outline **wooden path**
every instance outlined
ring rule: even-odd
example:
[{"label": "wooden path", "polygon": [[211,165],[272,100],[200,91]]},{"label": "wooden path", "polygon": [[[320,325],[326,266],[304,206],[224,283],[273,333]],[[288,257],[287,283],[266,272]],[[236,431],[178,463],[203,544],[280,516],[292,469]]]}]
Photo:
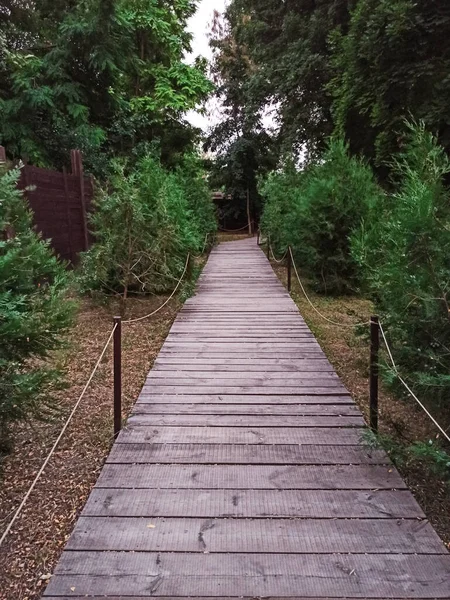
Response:
[{"label": "wooden path", "polygon": [[188,301],[179,315],[146,382],[128,424],[114,446],[45,594],[46,600],[93,597],[115,600],[154,598],[218,600],[229,598],[315,599],[362,598],[450,598],[450,556],[384,452],[369,449],[361,442],[364,420],[254,240],[221,244],[212,254],[200,280],[197,295]]}]

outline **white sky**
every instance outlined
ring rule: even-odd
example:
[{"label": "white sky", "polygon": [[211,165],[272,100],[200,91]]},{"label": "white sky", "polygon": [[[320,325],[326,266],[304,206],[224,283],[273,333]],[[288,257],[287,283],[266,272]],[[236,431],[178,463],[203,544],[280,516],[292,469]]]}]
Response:
[{"label": "white sky", "polygon": [[[193,34],[192,48],[193,52],[187,59],[190,63],[196,56],[201,56],[206,57],[209,61],[213,56],[209,45],[208,34],[211,28],[212,20],[214,9],[221,13],[224,12],[227,0],[200,0],[196,14],[189,20],[188,27],[189,31]],[[217,114],[217,109],[211,101],[207,106],[208,114],[204,116],[199,114],[194,111],[190,111],[187,116],[188,121],[193,125],[200,128],[205,131],[220,119],[220,115]]]}]

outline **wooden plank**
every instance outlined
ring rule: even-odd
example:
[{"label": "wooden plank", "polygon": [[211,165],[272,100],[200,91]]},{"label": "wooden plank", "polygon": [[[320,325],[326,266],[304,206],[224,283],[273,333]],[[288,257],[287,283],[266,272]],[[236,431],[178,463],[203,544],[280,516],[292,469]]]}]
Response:
[{"label": "wooden plank", "polygon": [[202,380],[208,384],[215,382],[219,383],[225,380],[230,380],[248,385],[257,385],[267,383],[273,385],[281,385],[286,382],[290,385],[298,385],[300,386],[317,384],[320,387],[328,384],[324,382],[331,382],[340,384],[340,380],[336,374],[332,372],[284,372],[280,371],[273,373],[265,371],[253,372],[239,372],[203,371],[198,366],[198,370],[193,372],[181,370],[175,367],[168,371],[152,370],[145,381],[149,384],[167,382],[171,383],[175,379],[180,382],[187,383],[197,383]]},{"label": "wooden plank", "polygon": [[329,416],[362,416],[359,410],[355,405],[343,404],[248,404],[241,403],[237,404],[225,403],[214,404],[206,403],[191,403],[183,402],[181,397],[178,403],[176,398],[171,403],[151,403],[137,402],[133,409],[133,414],[148,414],[157,415],[174,414],[181,415],[185,414],[206,415],[251,415],[304,416],[308,415]]},{"label": "wooden plank", "polygon": [[141,394],[138,400],[139,404],[146,403],[152,404],[173,402],[177,403],[202,404],[240,404],[265,405],[269,404],[278,405],[344,405],[355,405],[350,395],[275,395],[265,394],[264,396],[247,394],[243,395],[227,394],[221,394],[212,395],[174,394]]},{"label": "wooden plank", "polygon": [[314,341],[290,342],[292,341],[282,342],[261,341],[247,342],[241,342],[237,340],[234,342],[214,341],[206,342],[191,340],[193,341],[183,341],[167,341],[164,345],[165,350],[191,349],[203,351],[210,349],[213,350],[236,350],[238,346],[240,351],[245,351],[266,350],[273,354],[278,350],[290,351],[290,349],[301,350],[310,350],[321,351],[320,346]]},{"label": "wooden plank", "polygon": [[446,551],[444,545],[428,522],[422,520],[338,519],[237,519],[155,518],[149,523],[148,519],[138,518],[80,517],[76,528],[67,545],[69,550],[124,551],[202,552],[295,553],[363,553],[442,554]]},{"label": "wooden plank", "polygon": [[101,473],[97,485],[102,488],[159,489],[276,489],[296,490],[298,489],[361,490],[405,489],[406,486],[396,470],[388,465],[367,465],[307,466],[216,465],[120,465],[106,464]]},{"label": "wooden plank", "polygon": [[119,443],[160,443],[171,444],[176,443],[259,444],[313,444],[318,446],[331,445],[355,445],[360,444],[364,429],[352,428],[305,428],[292,427],[284,428],[262,427],[256,428],[234,427],[187,427],[136,425],[132,424],[133,416],[129,421],[127,427],[123,429],[118,438]]},{"label": "wooden plank", "polygon": [[292,598],[298,600],[304,598],[375,598],[381,600],[391,599],[448,598],[448,581],[441,575],[449,571],[449,556],[380,555],[376,556],[354,555],[285,555],[281,556],[245,554],[224,555],[210,554],[121,553],[67,552],[60,564],[56,577],[52,578],[45,595],[72,598],[86,595],[107,596],[112,600],[122,597],[131,598],[198,598],[219,600],[223,598]]},{"label": "wooden plank", "polygon": [[416,519],[425,517],[419,506],[408,491],[379,490],[374,492],[349,490],[216,490],[136,490],[130,495],[129,490],[95,488],[92,493],[83,512],[83,516],[126,517],[194,517],[211,518],[222,517],[245,518],[286,517],[313,518],[372,518],[387,519],[404,518]]},{"label": "wooden plank", "polygon": [[327,396],[334,394],[341,396],[346,393],[345,387],[341,385],[323,387],[309,386],[288,386],[284,387],[278,386],[242,386],[200,385],[187,384],[181,385],[146,385],[143,389],[141,396],[162,395],[179,395],[190,394],[201,395],[230,394],[234,395],[241,394],[258,395],[262,398],[266,395],[293,395],[297,396],[300,394],[306,395]]},{"label": "wooden plank", "polygon": [[157,444],[119,443],[114,446],[107,460],[108,463],[131,464],[214,464],[276,464],[289,465],[316,464],[320,465],[329,464],[389,464],[389,460],[386,454],[379,450],[365,450],[360,446],[340,446],[292,445],[283,444],[277,445],[247,445],[221,444]]},{"label": "wooden plank", "polygon": [[158,357],[165,359],[171,359],[175,358],[180,359],[196,359],[219,360],[226,363],[230,359],[251,361],[255,362],[260,360],[263,365],[267,361],[293,359],[306,359],[311,361],[318,360],[322,361],[326,358],[322,352],[316,350],[307,352],[295,351],[261,351],[257,353],[253,352],[242,352],[237,349],[234,352],[229,350],[225,351],[218,350],[200,351],[188,349],[182,349],[176,352],[162,348]]},{"label": "wooden plank", "polygon": [[212,415],[180,414],[167,414],[161,415],[147,414],[136,409],[127,422],[133,425],[166,426],[219,427],[296,427],[325,428],[355,427],[362,428],[365,424],[362,416],[318,416],[314,415],[300,416],[262,415],[242,415],[218,414]]},{"label": "wooden plank", "polygon": [[275,361],[267,361],[263,363],[260,361],[245,361],[239,363],[236,358],[236,364],[230,364],[219,359],[203,359],[177,358],[173,359],[169,358],[161,358],[154,362],[153,372],[172,372],[176,370],[180,372],[186,372],[200,370],[204,372],[209,371],[216,373],[223,373],[228,372],[237,373],[241,372],[246,373],[251,373],[255,372],[260,373],[282,373],[286,374],[294,372],[299,372],[303,373],[308,372],[318,373],[323,372],[333,372],[331,365],[326,361],[312,361],[309,363],[302,363]]}]

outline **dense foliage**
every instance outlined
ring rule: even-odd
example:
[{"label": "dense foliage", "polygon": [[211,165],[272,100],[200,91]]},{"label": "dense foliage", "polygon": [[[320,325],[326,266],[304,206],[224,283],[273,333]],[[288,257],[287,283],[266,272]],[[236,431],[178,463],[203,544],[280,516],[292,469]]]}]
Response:
[{"label": "dense foliage", "polygon": [[[230,64],[225,42],[229,38],[233,50],[241,48],[247,67],[233,97],[243,114],[260,115],[271,108],[274,128],[271,142],[277,149],[277,167],[259,186],[265,198],[262,224],[280,255],[290,243],[300,267],[308,273],[320,291],[335,292],[362,291],[372,296],[387,328],[399,364],[417,390],[435,399],[449,396],[449,273],[447,251],[449,246],[450,216],[449,189],[450,116],[448,99],[450,91],[450,6],[446,0],[321,0],[316,2],[263,0],[231,0],[224,17],[218,60]],[[233,132],[227,137],[230,145],[237,140]]]},{"label": "dense foliage", "polygon": [[114,161],[110,180],[98,199],[91,220],[96,242],[84,256],[81,268],[81,278],[85,289],[117,294],[126,299],[130,293],[149,293],[172,289],[183,270],[188,252],[197,253],[202,250],[207,235],[214,233],[216,226],[214,211],[209,192],[197,160],[194,156],[187,157],[184,165],[174,172],[167,172],[153,156],[147,155],[131,167],[123,161]]},{"label": "dense foliage", "polygon": [[347,293],[358,288],[360,276],[357,264],[350,251],[350,236],[363,220],[373,213],[380,201],[381,191],[369,167],[360,160],[349,156],[347,147],[341,140],[333,139],[329,144],[321,160],[310,164],[305,172],[297,173],[292,165],[283,172],[273,174],[263,186],[263,193],[266,199],[262,230],[270,235],[277,248],[283,249],[290,245],[299,265],[308,272],[320,291],[332,293]]},{"label": "dense foliage", "polygon": [[434,400],[447,398],[450,388],[450,325],[450,265],[448,259],[450,244],[450,191],[443,182],[450,171],[450,160],[433,135],[422,125],[410,126],[408,140],[402,153],[393,165],[396,190],[364,226],[352,238],[353,254],[360,264],[368,286],[388,331],[395,357],[403,372],[409,371],[412,385],[423,393],[432,394]]},{"label": "dense foliage", "polygon": [[170,164],[192,144],[196,133],[184,120],[184,114],[204,99],[212,87],[204,75],[206,65],[200,59],[191,67],[181,60],[190,47],[190,35],[186,30],[187,19],[195,12],[196,1],[190,0],[75,0],[69,2],[24,2],[20,0],[9,0],[0,10],[0,143],[5,145],[10,158],[25,158],[38,165],[60,167],[67,159],[70,149],[79,148],[84,153],[86,168],[98,175],[103,175],[108,155],[127,155],[138,152],[141,143],[156,140],[160,143],[163,160]]},{"label": "dense foliage", "polygon": [[[438,133],[439,140],[448,153],[450,149],[450,108],[448,100],[450,92],[450,4],[445,0],[357,0],[348,31],[332,36],[333,55],[331,60],[335,74],[327,88],[334,99],[334,109],[336,125],[349,141],[353,152],[362,152],[380,168],[401,148],[403,137],[407,134],[403,120],[411,115],[416,119],[421,119],[431,131]],[[381,169],[380,174],[385,176],[387,169]]]},{"label": "dense foliage", "polygon": [[248,68],[239,88],[239,102],[249,113],[260,114],[268,106],[274,108],[274,122],[277,127],[277,142],[282,154],[295,154],[309,157],[322,153],[327,137],[336,132],[347,140],[353,153],[362,153],[379,168],[379,175],[387,177],[386,160],[401,147],[404,130],[403,119],[410,116],[424,121],[430,130],[438,132],[439,141],[446,149],[450,149],[449,108],[448,98],[450,90],[450,6],[447,0],[321,0],[316,2],[265,0],[232,0],[226,12],[227,36],[235,40],[236,47],[244,47]]},{"label": "dense foliage", "polygon": [[57,374],[46,366],[45,361],[49,353],[61,344],[63,334],[70,325],[73,312],[73,304],[67,300],[67,275],[64,268],[53,254],[48,244],[31,229],[32,217],[21,192],[17,188],[18,170],[0,173],[0,446],[5,447],[7,442],[8,425],[13,421],[42,415],[42,411],[49,406],[49,392],[56,379]]},{"label": "dense foliage", "polygon": [[328,39],[333,28],[340,27],[345,31],[349,17],[348,5],[352,3],[347,0],[323,0],[319,2],[264,0],[233,0],[227,11],[227,18],[238,43],[243,44],[249,49],[249,59],[253,67],[246,80],[241,83],[249,111],[258,113],[268,106],[275,107],[274,119],[278,132],[278,143],[282,153],[300,153],[306,150],[310,155],[320,150],[333,129],[331,110],[332,99],[326,88],[333,74]]},{"label": "dense foliage", "polygon": [[249,51],[245,44],[238,41],[235,31],[240,16],[231,12],[225,21],[217,14],[213,26],[211,44],[214,54],[214,58],[211,69],[216,86],[216,97],[221,106],[221,120],[209,133],[205,146],[207,150],[212,150],[215,154],[211,175],[211,186],[217,189],[222,189],[231,199],[220,207],[219,219],[240,226],[249,222],[258,222],[261,211],[261,200],[258,190],[257,182],[259,177],[275,167],[276,163],[272,138],[263,125],[263,116],[260,110],[253,111],[252,107],[246,103],[245,83],[255,68],[249,57]]}]

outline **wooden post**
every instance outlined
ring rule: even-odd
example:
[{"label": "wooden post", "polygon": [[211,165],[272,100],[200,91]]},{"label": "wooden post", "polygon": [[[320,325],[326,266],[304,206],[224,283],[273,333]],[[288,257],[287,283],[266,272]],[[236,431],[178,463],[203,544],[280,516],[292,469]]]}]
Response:
[{"label": "wooden post", "polygon": [[5,163],[6,161],[6,152],[4,147],[0,145],[0,163]]},{"label": "wooden post", "polygon": [[85,186],[81,152],[78,150],[71,150],[71,157],[72,173],[79,177],[80,189],[80,202],[82,217],[82,222],[84,238],[84,249],[86,252],[89,248],[89,243],[87,219],[87,215],[85,199]]},{"label": "wooden post", "polygon": [[121,317],[114,317],[114,321],[115,329],[113,339],[113,367],[114,389],[114,437],[116,438],[120,432],[122,427],[122,409],[121,394],[122,388],[121,365]]},{"label": "wooden post", "polygon": [[75,150],[71,150],[71,173],[74,175],[78,175],[78,166],[77,151]]},{"label": "wooden post", "polygon": [[67,229],[68,233],[68,245],[70,257],[70,261],[74,264],[77,257],[74,255],[72,243],[72,227],[71,214],[69,193],[66,167],[63,167],[63,174],[65,194],[66,204]]},{"label": "wooden post", "polygon": [[379,358],[379,351],[380,333],[379,320],[378,316],[372,316],[370,320],[371,347],[370,350],[370,428],[376,433],[378,433],[378,390],[379,368],[378,364]]},{"label": "wooden post", "polygon": [[267,238],[267,258],[270,262],[270,235],[268,235]]},{"label": "wooden post", "polygon": [[289,245],[288,249],[287,258],[287,286],[289,294],[291,292],[292,284],[292,261],[291,252],[291,248]]},{"label": "wooden post", "polygon": [[192,281],[194,272],[194,265],[192,256],[189,253],[188,260],[188,261],[186,273],[186,280],[190,282]]}]

